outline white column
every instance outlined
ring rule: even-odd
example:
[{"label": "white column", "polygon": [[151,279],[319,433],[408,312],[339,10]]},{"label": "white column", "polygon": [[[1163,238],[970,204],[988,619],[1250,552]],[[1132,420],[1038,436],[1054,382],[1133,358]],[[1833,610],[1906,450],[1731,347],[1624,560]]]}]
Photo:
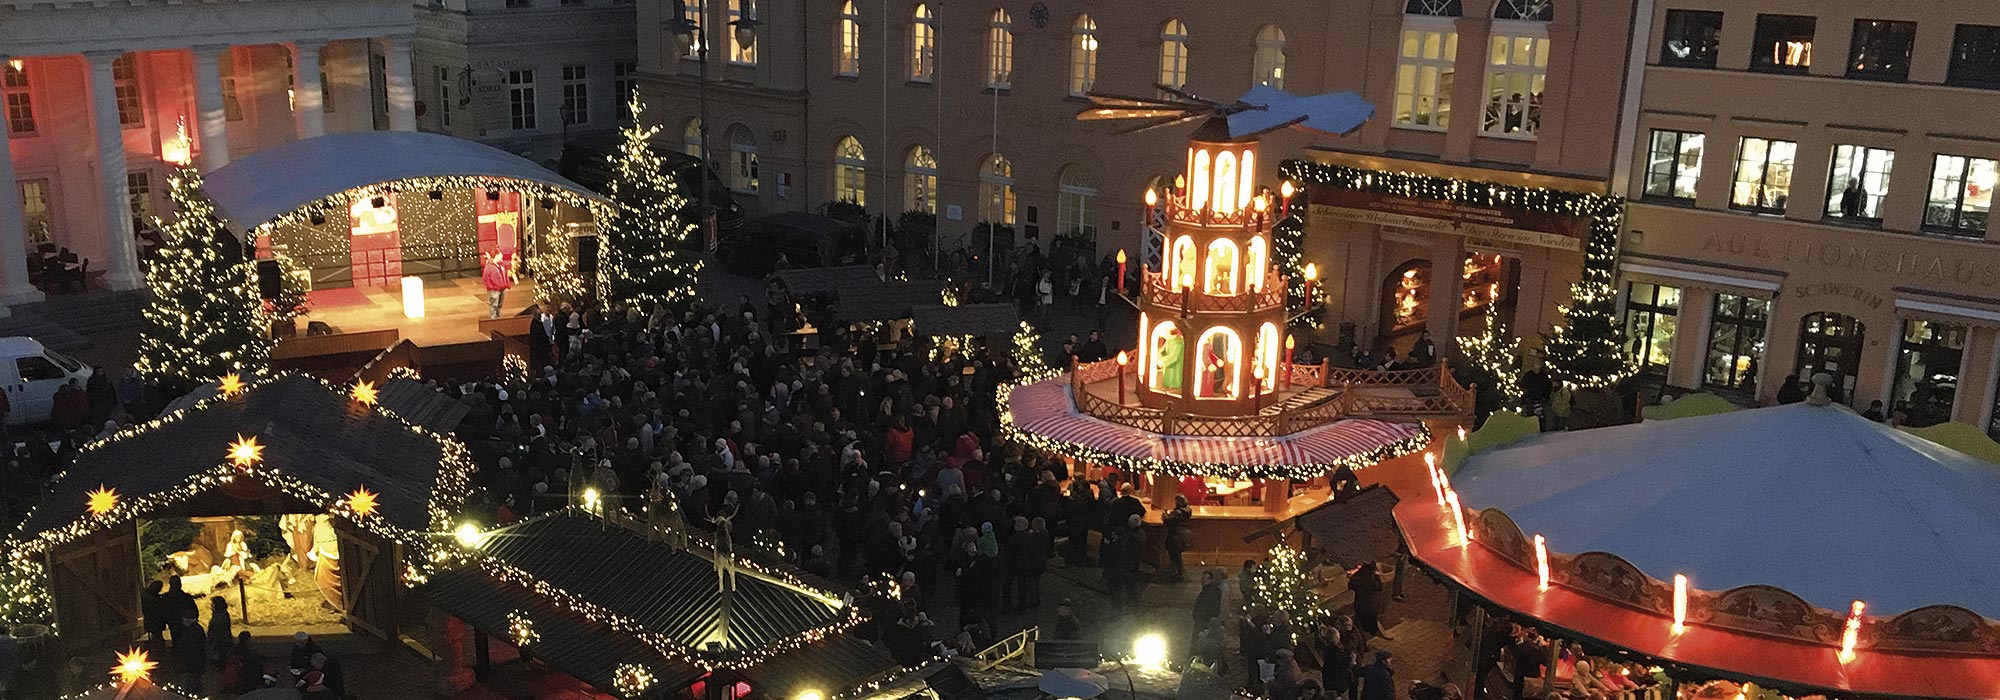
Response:
[{"label": "white column", "polygon": [[116,97],[112,63],[124,53],[117,51],[93,51],[85,54],[90,66],[89,88],[97,140],[96,147],[102,199],[102,229],[106,238],[104,249],[108,254],[106,283],[113,289],[121,291],[140,288],[145,283],[137,261],[137,249],[129,206],[126,159]]},{"label": "white column", "polygon": [[324,111],[322,77],[321,50],[325,43],[321,41],[293,41],[295,78],[293,95],[298,139],[316,138],[324,133]]},{"label": "white column", "polygon": [[397,131],[416,131],[415,96],[411,73],[413,60],[411,55],[410,36],[391,36],[378,38],[382,46],[385,59],[385,76],[387,95],[389,129]]},{"label": "white column", "polygon": [[192,47],[196,111],[200,150],[200,163],[203,170],[211,172],[228,164],[229,154],[226,129],[227,119],[220,74],[220,60],[229,47],[225,45],[201,45]]},{"label": "white column", "polygon": [[[44,298],[43,294],[30,284],[26,262],[25,232],[22,206],[5,123],[0,121],[0,304],[14,304],[37,301]],[[0,65],[4,65],[10,57],[0,54]],[[0,318],[9,314],[4,306],[0,306]]]}]

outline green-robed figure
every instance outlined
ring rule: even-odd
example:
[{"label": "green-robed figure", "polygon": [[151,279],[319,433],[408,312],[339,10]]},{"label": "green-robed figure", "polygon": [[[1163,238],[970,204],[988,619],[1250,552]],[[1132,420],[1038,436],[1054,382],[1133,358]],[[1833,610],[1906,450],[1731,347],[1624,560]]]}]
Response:
[{"label": "green-robed figure", "polygon": [[1170,329],[1168,337],[1162,340],[1154,355],[1157,363],[1160,386],[1163,391],[1177,392],[1181,391],[1183,383],[1184,340],[1177,329]]}]

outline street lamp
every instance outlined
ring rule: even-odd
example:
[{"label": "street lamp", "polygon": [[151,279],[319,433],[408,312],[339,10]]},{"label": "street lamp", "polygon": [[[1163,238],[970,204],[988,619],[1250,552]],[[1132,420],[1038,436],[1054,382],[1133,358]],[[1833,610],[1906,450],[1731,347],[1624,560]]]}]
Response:
[{"label": "street lamp", "polygon": [[[710,179],[714,164],[708,144],[710,122],[707,104],[707,89],[709,69],[707,33],[701,21],[688,17],[686,0],[673,0],[673,17],[662,22],[662,29],[676,36],[680,55],[685,56],[691,41],[698,67],[698,102],[699,119],[698,132],[700,156],[702,160],[700,190],[700,214],[706,240],[713,240],[716,235],[710,194],[711,184]],[[755,45],[756,29],[761,23],[756,17],[754,0],[745,0],[740,18],[729,23],[734,29],[734,36],[738,44],[747,48]]]}]

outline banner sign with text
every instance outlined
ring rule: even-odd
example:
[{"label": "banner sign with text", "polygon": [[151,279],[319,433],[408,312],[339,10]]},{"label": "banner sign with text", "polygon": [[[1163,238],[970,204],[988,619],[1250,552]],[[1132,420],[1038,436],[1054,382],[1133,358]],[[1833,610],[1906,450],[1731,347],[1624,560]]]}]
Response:
[{"label": "banner sign with text", "polygon": [[1361,190],[1315,186],[1311,190],[1309,215],[1428,232],[1464,236],[1473,242],[1504,247],[1530,246],[1581,251],[1589,232],[1589,221],[1583,217],[1566,216],[1516,207],[1473,205],[1459,202],[1373,193]]}]

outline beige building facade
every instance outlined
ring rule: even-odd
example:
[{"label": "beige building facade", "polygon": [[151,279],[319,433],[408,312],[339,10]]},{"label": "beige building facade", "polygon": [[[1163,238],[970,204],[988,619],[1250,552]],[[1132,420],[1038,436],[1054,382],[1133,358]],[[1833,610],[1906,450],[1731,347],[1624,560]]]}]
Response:
[{"label": "beige building facade", "polygon": [[2000,128],[1980,117],[2000,106],[2000,26],[1989,3],[1967,0],[1912,3],[1659,0],[1643,13],[1642,97],[1630,119],[1618,193],[1630,197],[1620,288],[1634,353],[1645,370],[1672,386],[1704,388],[1769,402],[1794,378],[1824,372],[1833,376],[1847,403],[1861,410],[1878,400],[1919,426],[1951,419],[1985,426],[1991,421],[2000,366],[2000,249],[1988,236],[1986,221],[2000,160]]}]

